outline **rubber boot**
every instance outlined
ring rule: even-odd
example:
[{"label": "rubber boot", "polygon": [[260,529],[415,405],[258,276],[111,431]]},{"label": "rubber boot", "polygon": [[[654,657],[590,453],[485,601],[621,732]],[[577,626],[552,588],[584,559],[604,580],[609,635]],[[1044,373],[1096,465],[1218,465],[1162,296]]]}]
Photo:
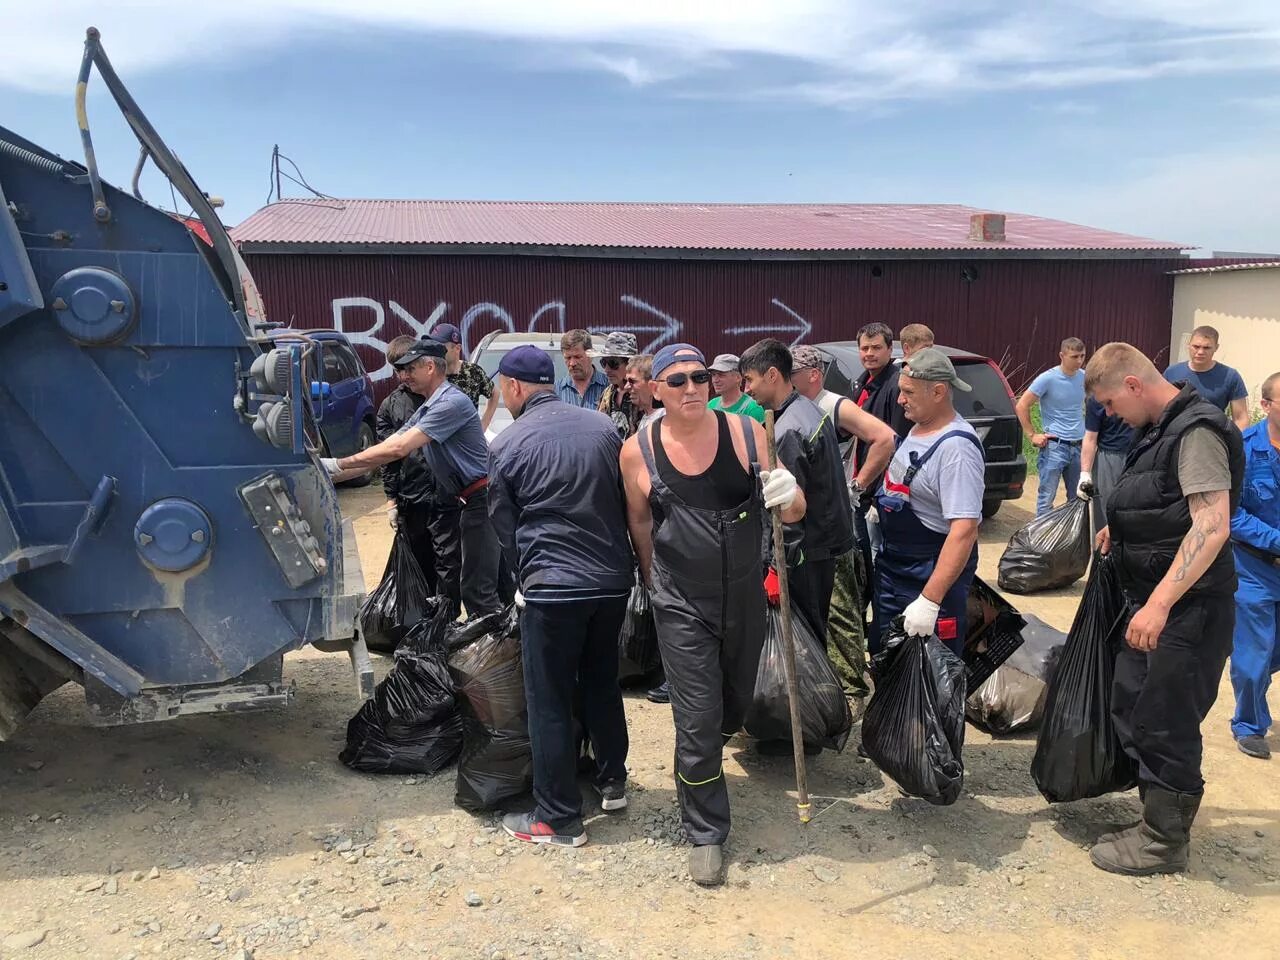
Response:
[{"label": "rubber boot", "polygon": [[[1115,831],[1109,832],[1100,836],[1095,842],[1096,844],[1111,843],[1117,839],[1122,835],[1135,833],[1141,826],[1143,822],[1141,818]],[[1145,804],[1147,788],[1145,783],[1139,781],[1138,788],[1140,802]]]},{"label": "rubber boot", "polygon": [[1201,800],[1201,794],[1179,794],[1150,785],[1144,805],[1143,822],[1134,833],[1123,833],[1113,841],[1096,844],[1091,851],[1091,859],[1094,865],[1109,872],[1130,876],[1145,876],[1186,871],[1188,865],[1190,830]]}]

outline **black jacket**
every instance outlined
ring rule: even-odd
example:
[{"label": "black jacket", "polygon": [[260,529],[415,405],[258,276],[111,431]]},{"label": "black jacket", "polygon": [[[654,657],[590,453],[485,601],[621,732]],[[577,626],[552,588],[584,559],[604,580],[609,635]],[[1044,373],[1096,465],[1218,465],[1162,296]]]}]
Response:
[{"label": "black jacket", "polygon": [[[866,397],[860,407],[891,427],[899,438],[905,437],[913,425],[907,418],[903,408],[898,402],[901,367],[895,362],[891,362],[874,381],[865,369],[853,386],[853,399],[857,402],[866,392]],[[857,463],[862,464],[869,446],[866,442],[858,440],[855,446]]]},{"label": "black jacket", "polygon": [[[1203,399],[1190,387],[1185,385],[1158,421],[1139,432],[1127,456],[1125,469],[1107,499],[1107,518],[1120,566],[1121,582],[1132,601],[1145,602],[1177,558],[1179,546],[1191,527],[1190,509],[1178,481],[1178,454],[1182,435],[1194,427],[1207,426],[1220,433],[1226,445],[1231,475],[1230,510],[1233,514],[1240,500],[1245,463],[1241,435],[1224,414]],[[1233,597],[1237,584],[1233,554],[1228,540],[1202,578],[1195,583],[1184,597],[1202,596]]]},{"label": "black jacket", "polygon": [[794,391],[776,412],[776,438],[778,458],[796,477],[807,504],[806,515],[799,524],[788,525],[788,545],[797,527],[801,532],[804,558],[817,561],[838,557],[852,549],[854,540],[849,497],[842,465],[836,427],[815,403]]},{"label": "black jacket", "polygon": [[492,524],[509,563],[518,571],[520,589],[528,600],[546,599],[551,593],[602,596],[626,594],[634,583],[633,560],[625,511],[619,458],[622,443],[615,425],[604,413],[562,402],[552,391],[532,395],[514,423],[497,436],[489,447],[489,510]]},{"label": "black jacket", "polygon": [[[427,506],[436,504],[436,483],[420,449],[414,450],[407,458],[384,465],[381,469],[382,486],[387,497],[400,503]],[[423,398],[412,392],[402,383],[380,405],[376,419],[377,440],[382,441],[395,434],[422,404]]]}]

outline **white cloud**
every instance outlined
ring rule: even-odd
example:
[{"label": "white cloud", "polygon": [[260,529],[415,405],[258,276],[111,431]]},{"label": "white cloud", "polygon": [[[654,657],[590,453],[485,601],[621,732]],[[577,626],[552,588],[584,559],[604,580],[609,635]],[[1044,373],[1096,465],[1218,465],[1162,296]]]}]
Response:
[{"label": "white cloud", "polygon": [[[368,0],[222,0],[210,4],[165,0],[52,0],[42,4],[0,0],[6,38],[0,85],[62,93],[72,84],[85,24],[99,25],[113,62],[126,76],[211,62],[250,61],[314,31],[349,31],[360,27],[505,38],[556,50],[567,64],[615,73],[634,85],[679,81],[685,93],[738,58],[781,57],[798,67],[799,80],[762,93],[840,106],[998,89],[1069,89],[1171,76],[1195,76],[1242,70],[1280,71],[1280,4],[1272,0],[1235,0],[1230,4],[1193,0],[1046,0],[1020,10],[1003,0],[974,0],[962,5],[933,0],[646,0],[641,3],[595,0]],[[746,66],[732,85],[737,94],[754,84]]]}]

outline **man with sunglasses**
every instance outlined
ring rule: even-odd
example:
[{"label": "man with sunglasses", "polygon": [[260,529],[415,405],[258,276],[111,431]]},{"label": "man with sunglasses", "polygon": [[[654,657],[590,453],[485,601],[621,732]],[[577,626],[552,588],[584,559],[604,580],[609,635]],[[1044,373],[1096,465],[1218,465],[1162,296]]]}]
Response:
[{"label": "man with sunglasses", "polygon": [[629,362],[638,353],[637,340],[634,334],[614,331],[607,336],[604,347],[600,352],[600,365],[609,384],[601,397],[598,410],[610,417],[623,440],[634,433],[637,418],[633,411],[630,393],[625,383]]},{"label": "man with sunglasses", "polygon": [[825,643],[837,560],[855,546],[849,495],[843,471],[836,427],[815,403],[798,392],[792,384],[793,358],[786,344],[771,338],[757,342],[740,357],[747,392],[765,409],[775,411],[775,432],[778,460],[794,473],[808,503],[803,525],[795,524],[787,532],[787,558],[792,600],[817,636]]},{"label": "man with sunglasses", "polygon": [[662,348],[653,359],[652,381],[665,411],[625,443],[620,457],[630,533],[644,579],[649,586],[676,729],[675,773],[684,829],[694,847],[690,859],[690,878],[702,885],[718,885],[723,879],[723,846],[730,828],[729,798],[722,767],[724,742],[740,729],[752,700],[766,620],[760,558],[765,509],[778,505],[786,522],[795,523],[804,518],[805,500],[793,476],[784,466],[768,472],[758,469],[766,452],[764,430],[753,419],[708,409],[710,375],[702,352],[681,342]]},{"label": "man with sunglasses", "polygon": [[394,363],[397,370],[404,370],[407,388],[425,399],[420,407],[390,438],[344,459],[322,458],[321,462],[335,482],[372,468],[404,458],[420,449],[434,479],[440,504],[432,523],[441,593],[466,608],[467,615],[482,615],[500,610],[499,586],[500,548],[488,515],[488,450],[478,412],[471,400],[447,380],[447,351],[445,345],[430,338],[421,338]]}]

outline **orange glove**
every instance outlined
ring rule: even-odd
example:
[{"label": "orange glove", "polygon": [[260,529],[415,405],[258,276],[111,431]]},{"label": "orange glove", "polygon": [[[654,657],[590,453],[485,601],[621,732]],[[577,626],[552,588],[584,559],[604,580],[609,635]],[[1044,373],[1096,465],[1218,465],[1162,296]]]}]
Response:
[{"label": "orange glove", "polygon": [[764,587],[768,603],[772,606],[778,606],[780,603],[780,584],[776,569],[771,567],[768,572],[764,580]]}]

